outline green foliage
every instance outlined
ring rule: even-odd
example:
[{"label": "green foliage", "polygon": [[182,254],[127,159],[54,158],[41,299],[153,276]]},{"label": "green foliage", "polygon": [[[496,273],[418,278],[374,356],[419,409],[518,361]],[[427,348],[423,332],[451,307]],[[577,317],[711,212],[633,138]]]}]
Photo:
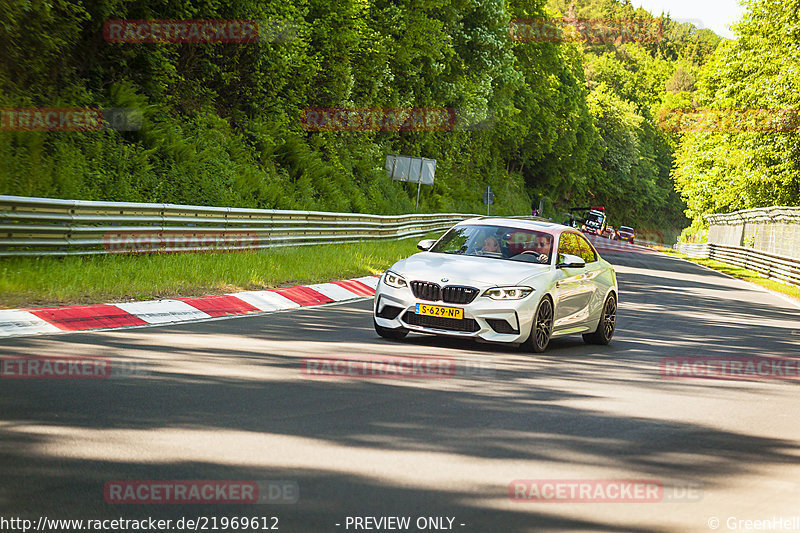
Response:
[{"label": "green foliage", "polygon": [[[650,44],[511,42],[508,30],[511,19],[545,17],[573,9],[579,16],[653,19],[649,13],[618,0],[592,0],[579,7],[539,0],[367,0],[229,1],[189,0],[181,3],[59,0],[47,4],[0,0],[0,106],[76,106],[133,108],[143,113],[143,127],[137,131],[57,132],[0,132],[0,193],[54,197],[271,208],[390,213],[413,212],[417,187],[388,180],[382,167],[386,153],[437,158],[436,184],[422,187],[420,211],[484,212],[480,193],[490,184],[496,193],[495,214],[527,214],[541,200],[554,218],[572,205],[606,204],[615,225],[686,225],[669,175],[676,138],[656,128],[657,111],[677,100],[684,105],[696,89],[699,70],[717,45],[714,34],[666,19],[664,40]],[[103,22],[112,19],[233,19],[289,21],[295,38],[246,44],[122,44],[103,41]],[[299,116],[307,107],[446,107],[490,117],[481,127],[433,132],[310,132],[303,129]]]},{"label": "green foliage", "polygon": [[645,20],[649,27],[663,26],[663,38],[654,42],[581,43],[589,120],[585,142],[587,158],[582,166],[582,184],[568,190],[556,204],[560,211],[569,206],[605,205],[612,224],[660,229],[684,227],[688,222],[682,214],[685,207],[670,176],[676,139],[659,126],[659,115],[665,109],[682,107],[695,89],[694,81],[700,68],[720,40],[712,33],[662,17],[657,19],[644,10],[634,9],[630,3],[611,0],[591,0],[579,3],[566,0],[550,0],[549,7],[554,16],[573,16],[579,19]]},{"label": "green foliage", "polygon": [[[763,131],[704,131],[683,133],[676,156],[674,179],[688,206],[688,214],[698,222],[705,214],[776,205],[800,205],[800,136],[795,132]],[[797,73],[800,68],[800,21],[797,16],[800,5],[798,1],[753,0],[746,3],[748,10],[741,21],[733,27],[738,39],[723,43],[701,71],[694,105],[699,107],[733,110],[776,110],[800,108],[800,84]]]}]

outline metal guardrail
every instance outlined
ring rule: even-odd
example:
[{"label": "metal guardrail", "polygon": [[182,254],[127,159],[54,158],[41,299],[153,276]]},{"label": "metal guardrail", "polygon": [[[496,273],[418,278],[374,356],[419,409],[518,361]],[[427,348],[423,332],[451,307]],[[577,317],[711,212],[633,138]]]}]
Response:
[{"label": "metal guardrail", "polygon": [[242,250],[327,243],[344,243],[372,239],[386,239],[422,236],[430,232],[445,230],[458,222],[478,215],[458,214],[422,214],[391,216],[326,212],[231,208],[162,204],[70,200],[9,196],[0,196],[0,256],[83,255],[113,253]]},{"label": "metal guardrail", "polygon": [[691,257],[712,259],[743,268],[755,271],[762,274],[768,278],[775,279],[800,286],[800,259],[777,255],[750,248],[709,243],[703,244],[680,243],[675,245],[675,249]]},{"label": "metal guardrail", "polygon": [[669,248],[669,246],[662,242],[651,241],[645,240],[638,241],[634,244],[650,248]]}]

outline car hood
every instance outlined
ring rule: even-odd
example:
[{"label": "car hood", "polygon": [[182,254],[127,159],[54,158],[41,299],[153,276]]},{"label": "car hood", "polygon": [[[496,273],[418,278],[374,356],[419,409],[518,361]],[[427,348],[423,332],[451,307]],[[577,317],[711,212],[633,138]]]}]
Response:
[{"label": "car hood", "polygon": [[422,280],[442,284],[442,278],[447,278],[447,284],[452,285],[485,286],[514,285],[535,276],[543,274],[550,270],[550,266],[531,263],[472,256],[463,256],[439,253],[426,252],[417,254],[394,264],[390,269],[394,272],[403,276],[407,281]]}]

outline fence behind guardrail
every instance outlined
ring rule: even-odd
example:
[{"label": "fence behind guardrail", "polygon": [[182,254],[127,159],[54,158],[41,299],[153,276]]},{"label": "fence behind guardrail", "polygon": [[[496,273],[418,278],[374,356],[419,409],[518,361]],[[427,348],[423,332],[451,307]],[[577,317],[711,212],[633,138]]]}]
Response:
[{"label": "fence behind guardrail", "polygon": [[800,259],[800,207],[769,207],[763,208],[743,210],[730,213],[706,215],[706,219],[709,223],[709,243],[738,247],[744,247],[770,254]]}]

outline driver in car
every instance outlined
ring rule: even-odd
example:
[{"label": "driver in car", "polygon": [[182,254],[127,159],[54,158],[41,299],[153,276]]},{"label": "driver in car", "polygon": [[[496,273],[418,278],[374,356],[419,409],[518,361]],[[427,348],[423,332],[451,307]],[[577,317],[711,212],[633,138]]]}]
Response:
[{"label": "driver in car", "polygon": [[537,261],[541,263],[547,263],[549,259],[549,253],[551,246],[551,240],[549,237],[542,235],[538,235],[533,242],[533,250],[538,254]]}]

